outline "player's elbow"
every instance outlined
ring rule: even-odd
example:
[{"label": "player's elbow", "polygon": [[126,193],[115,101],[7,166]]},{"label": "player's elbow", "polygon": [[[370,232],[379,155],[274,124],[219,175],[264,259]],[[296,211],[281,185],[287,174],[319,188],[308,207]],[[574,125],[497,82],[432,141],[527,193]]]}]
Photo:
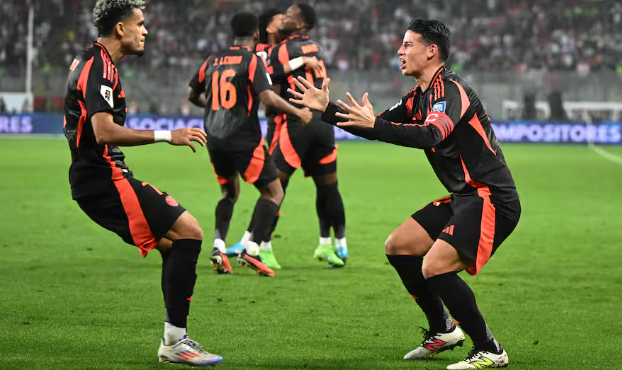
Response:
[{"label": "player's elbow", "polygon": [[188,93],[188,101],[197,106],[199,105],[199,94],[198,94],[191,88],[189,88]]},{"label": "player's elbow", "polygon": [[261,103],[265,106],[268,107],[274,108],[275,106],[275,101],[273,97],[274,92],[270,90],[263,90],[259,95]]},{"label": "player's elbow", "polygon": [[107,135],[102,133],[95,133],[95,138],[98,145],[107,145],[111,142],[110,141]]}]

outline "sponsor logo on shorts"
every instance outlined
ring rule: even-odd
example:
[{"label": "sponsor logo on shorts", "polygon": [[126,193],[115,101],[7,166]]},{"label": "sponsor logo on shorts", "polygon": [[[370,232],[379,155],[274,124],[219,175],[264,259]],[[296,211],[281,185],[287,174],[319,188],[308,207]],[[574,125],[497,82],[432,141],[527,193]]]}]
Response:
[{"label": "sponsor logo on shorts", "polygon": [[177,207],[179,204],[176,200],[169,195],[165,198],[165,199],[168,205],[172,206],[173,207]]},{"label": "sponsor logo on shorts", "polygon": [[453,236],[454,230],[454,225],[452,225],[447,227],[442,231],[445,233]]}]

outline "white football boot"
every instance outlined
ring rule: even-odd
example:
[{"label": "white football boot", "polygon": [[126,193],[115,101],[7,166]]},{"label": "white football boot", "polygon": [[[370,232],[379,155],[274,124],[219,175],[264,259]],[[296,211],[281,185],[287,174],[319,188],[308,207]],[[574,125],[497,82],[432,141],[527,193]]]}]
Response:
[{"label": "white football boot", "polygon": [[475,350],[475,349],[470,352],[466,359],[455,364],[450,365],[446,368],[449,370],[476,369],[495,368],[499,368],[508,366],[508,356],[505,350],[502,349],[502,354],[496,354],[492,352]]},{"label": "white football boot", "polygon": [[223,357],[209,353],[203,349],[198,343],[186,337],[182,340],[170,346],[165,345],[163,341],[158,350],[159,361],[162,362],[178,363],[193,366],[214,366],[223,361]]},{"label": "white football boot", "polygon": [[454,326],[453,330],[448,333],[431,333],[424,329],[424,339],[420,346],[405,355],[403,360],[420,360],[429,358],[441,352],[448,350],[452,350],[458,346],[462,346],[465,340],[465,336],[462,330],[458,326]]}]

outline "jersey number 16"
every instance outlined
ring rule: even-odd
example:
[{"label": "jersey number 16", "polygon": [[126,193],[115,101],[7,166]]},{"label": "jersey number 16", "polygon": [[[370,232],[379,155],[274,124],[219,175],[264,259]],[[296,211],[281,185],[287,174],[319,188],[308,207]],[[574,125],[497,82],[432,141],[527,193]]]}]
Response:
[{"label": "jersey number 16", "polygon": [[230,109],[234,107],[237,101],[237,95],[235,86],[230,82],[227,81],[227,79],[235,76],[236,72],[232,69],[226,69],[220,75],[220,71],[215,71],[212,76],[212,110],[215,111],[219,110],[221,105],[225,109]]}]

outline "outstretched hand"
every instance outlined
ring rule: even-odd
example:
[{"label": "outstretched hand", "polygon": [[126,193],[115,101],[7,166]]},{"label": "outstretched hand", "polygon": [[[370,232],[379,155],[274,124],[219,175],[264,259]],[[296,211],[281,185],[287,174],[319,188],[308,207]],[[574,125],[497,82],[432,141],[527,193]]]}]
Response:
[{"label": "outstretched hand", "polygon": [[207,143],[206,134],[204,131],[198,128],[181,128],[171,132],[171,139],[170,144],[177,146],[189,146],[196,153],[196,149],[192,142],[193,141],[198,142],[202,147]]},{"label": "outstretched hand", "polygon": [[299,104],[307,107],[313,110],[316,110],[324,112],[329,102],[329,94],[328,85],[331,79],[327,78],[324,79],[321,89],[314,88],[314,85],[303,77],[299,77],[293,80],[300,92],[294,90],[290,88],[287,91],[295,97],[288,100],[293,103]]},{"label": "outstretched hand", "polygon": [[372,129],[374,128],[376,118],[373,112],[373,108],[368,99],[368,93],[365,93],[362,99],[363,105],[359,105],[349,92],[346,93],[351,105],[349,105],[340,100],[336,101],[338,105],[348,113],[342,113],[338,112],[334,115],[348,120],[345,122],[341,122],[337,124],[340,127],[354,127]]}]

